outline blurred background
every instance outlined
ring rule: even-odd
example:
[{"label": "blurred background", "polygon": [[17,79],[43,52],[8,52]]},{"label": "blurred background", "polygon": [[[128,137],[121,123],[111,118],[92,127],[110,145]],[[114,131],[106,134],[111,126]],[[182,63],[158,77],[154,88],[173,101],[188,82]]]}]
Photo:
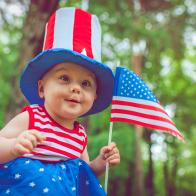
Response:
[{"label": "blurred background", "polygon": [[[178,128],[185,137],[186,142],[182,143],[172,136],[165,133],[138,127],[123,123],[114,123],[112,140],[117,143],[121,154],[121,161],[120,165],[111,169],[109,175],[108,195],[115,196],[129,196],[133,195],[142,196],[191,196],[196,195],[196,117],[196,65],[196,0],[107,0],[0,0],[0,125],[0,129],[27,104],[19,90],[19,76],[26,63],[42,51],[45,24],[48,18],[57,8],[66,6],[79,7],[97,15],[100,20],[102,28],[102,62],[114,68],[119,64],[133,70],[140,75],[158,98],[161,104],[166,110]],[[99,152],[100,147],[107,144],[109,127],[110,107],[103,112],[81,120],[87,129],[89,137],[88,151],[92,160]],[[104,186],[104,175],[100,179]]]}]

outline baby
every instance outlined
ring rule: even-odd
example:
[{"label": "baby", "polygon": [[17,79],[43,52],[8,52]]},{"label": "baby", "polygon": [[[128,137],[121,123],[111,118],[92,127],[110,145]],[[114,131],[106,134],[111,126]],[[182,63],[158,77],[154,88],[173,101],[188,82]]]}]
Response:
[{"label": "baby", "polygon": [[[105,171],[105,167],[107,162],[112,166],[119,164],[120,160],[119,150],[113,142],[107,146],[102,147],[98,156],[93,161],[89,161],[87,146],[88,138],[84,127],[76,121],[78,117],[94,114],[103,110],[111,103],[114,81],[114,77],[110,68],[100,62],[101,43],[100,29],[99,22],[96,16],[82,10],[74,8],[61,8],[52,15],[47,23],[44,44],[44,51],[28,63],[22,74],[20,84],[23,93],[31,105],[27,106],[2,129],[0,133],[0,191],[1,195],[8,194],[16,196],[19,195],[39,195],[46,193],[49,195],[105,195],[104,191],[101,187],[96,177]],[[62,27],[67,24],[66,28]]]}]

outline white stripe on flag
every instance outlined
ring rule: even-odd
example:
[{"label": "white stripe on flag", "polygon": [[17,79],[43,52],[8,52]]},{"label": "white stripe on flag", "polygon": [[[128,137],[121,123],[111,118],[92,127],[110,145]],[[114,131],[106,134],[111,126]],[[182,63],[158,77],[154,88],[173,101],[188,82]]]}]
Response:
[{"label": "white stripe on flag", "polygon": [[156,120],[152,120],[148,118],[144,118],[131,115],[123,114],[116,113],[112,113],[111,116],[113,118],[120,118],[133,120],[141,122],[148,124],[149,124],[161,127],[165,127],[173,130],[177,132],[179,131],[175,128],[177,127],[175,127],[170,124],[166,122]]},{"label": "white stripe on flag", "polygon": [[131,111],[136,112],[143,114],[152,115],[159,117],[161,117],[169,120],[170,121],[171,121],[166,114],[161,112],[148,109],[145,109],[136,107],[123,105],[117,104],[113,104],[112,107],[112,109],[119,109],[127,111]]},{"label": "white stripe on flag", "polygon": [[[117,96],[114,96],[112,105],[111,118],[111,122],[125,122],[133,124],[136,124],[147,127],[157,130],[161,130],[172,134],[183,140],[183,137],[174,124],[161,105],[155,102],[150,101],[146,100],[130,98]],[[147,115],[153,115],[151,116],[145,116]],[[115,103],[116,100],[117,103]]]},{"label": "white stripe on flag", "polygon": [[162,106],[158,103],[146,100],[139,99],[133,98],[124,97],[118,96],[113,96],[113,100],[111,101],[117,101],[115,100],[119,101],[117,100],[122,101],[132,102],[134,103],[143,104],[148,106],[152,106],[160,108],[163,110],[164,110]]}]

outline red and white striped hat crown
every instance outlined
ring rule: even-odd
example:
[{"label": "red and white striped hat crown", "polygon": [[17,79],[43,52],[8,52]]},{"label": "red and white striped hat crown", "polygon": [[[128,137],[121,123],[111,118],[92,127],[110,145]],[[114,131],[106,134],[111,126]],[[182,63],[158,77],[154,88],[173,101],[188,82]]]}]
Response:
[{"label": "red and white striped hat crown", "polygon": [[22,92],[27,99],[31,104],[37,104],[44,105],[44,100],[39,97],[38,90],[38,82],[45,73],[55,65],[59,63],[66,62],[70,62],[78,64],[93,72],[95,74],[98,88],[97,89],[97,97],[92,107],[85,115],[93,114],[101,111],[111,104],[114,82],[114,76],[111,69],[108,66],[101,63],[101,30],[99,22],[97,17],[87,12],[80,9],[74,8],[60,8],[50,17],[45,30],[46,30],[43,49],[43,52],[30,61],[26,66],[21,76],[20,81],[20,87]]},{"label": "red and white striped hat crown", "polygon": [[61,8],[52,15],[49,20],[46,26],[45,32],[45,36],[43,50],[47,50],[53,48],[63,48],[75,51],[83,54],[100,62],[101,62],[101,30],[98,18],[96,16],[77,8]]}]

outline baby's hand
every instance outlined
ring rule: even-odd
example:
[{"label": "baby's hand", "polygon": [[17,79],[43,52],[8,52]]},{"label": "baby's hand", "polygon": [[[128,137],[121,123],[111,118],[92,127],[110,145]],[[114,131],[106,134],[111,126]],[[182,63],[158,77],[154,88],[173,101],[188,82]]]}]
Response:
[{"label": "baby's hand", "polygon": [[119,151],[115,143],[112,142],[110,145],[102,147],[100,151],[100,154],[103,160],[105,160],[110,164],[108,165],[112,166],[116,165],[120,163],[120,156]]},{"label": "baby's hand", "polygon": [[45,139],[45,137],[41,135],[39,131],[32,129],[34,130],[28,130],[21,133],[15,140],[12,147],[11,152],[14,156],[21,156],[26,153],[30,153],[37,145],[39,143],[43,142]]}]

